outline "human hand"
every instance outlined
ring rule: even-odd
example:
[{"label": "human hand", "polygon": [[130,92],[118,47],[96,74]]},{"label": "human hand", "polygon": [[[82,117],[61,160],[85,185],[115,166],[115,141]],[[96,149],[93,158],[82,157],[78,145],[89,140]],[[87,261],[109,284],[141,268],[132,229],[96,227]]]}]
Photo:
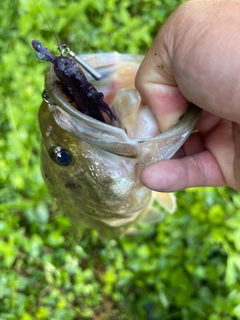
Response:
[{"label": "human hand", "polygon": [[196,128],[198,132],[191,135],[182,148],[178,153],[178,159],[174,159],[157,162],[144,169],[140,176],[141,182],[149,188],[158,191],[170,192],[194,186],[212,186],[227,185],[236,189],[240,189],[240,81],[238,80],[240,72],[240,2],[230,1],[204,1],[192,0],[181,5],[170,17],[160,31],[147,55],[141,65],[136,77],[136,87],[146,103],[150,106],[158,120],[160,128],[163,132],[173,125],[185,113],[190,101],[204,110]]}]

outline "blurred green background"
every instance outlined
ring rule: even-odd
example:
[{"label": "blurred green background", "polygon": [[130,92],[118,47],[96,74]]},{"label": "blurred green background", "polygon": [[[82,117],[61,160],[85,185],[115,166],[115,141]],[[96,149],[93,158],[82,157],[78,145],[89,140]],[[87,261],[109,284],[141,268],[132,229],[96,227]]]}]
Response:
[{"label": "blurred green background", "polygon": [[45,64],[36,59],[34,52],[30,45],[32,39],[40,39],[51,51],[56,53],[56,41],[66,42],[76,53],[91,52],[117,51],[125,53],[146,53],[159,29],[168,16],[181,2],[176,0],[141,0],[137,1],[125,0],[40,1],[28,0],[2,0],[0,11],[0,180],[0,319],[29,320],[34,319],[53,320],[88,319],[100,320],[111,319],[144,319],[148,320],[193,319],[225,320],[240,319],[240,198],[238,193],[228,188],[195,188],[177,193],[178,207],[176,215],[167,215],[162,224],[141,226],[142,235],[126,236],[116,240],[102,240],[96,232],[79,229],[77,234],[72,231],[70,222],[51,201],[41,177],[39,166],[39,149],[40,141],[37,118],[43,87]]}]

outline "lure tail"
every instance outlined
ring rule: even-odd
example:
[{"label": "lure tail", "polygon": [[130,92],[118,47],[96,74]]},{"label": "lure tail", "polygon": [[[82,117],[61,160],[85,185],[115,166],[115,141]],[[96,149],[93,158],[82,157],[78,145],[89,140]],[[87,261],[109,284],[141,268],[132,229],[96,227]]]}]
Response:
[{"label": "lure tail", "polygon": [[47,61],[48,62],[54,63],[54,62],[56,58],[47,48],[45,48],[41,42],[37,40],[33,40],[32,43],[32,47],[34,48],[36,55],[38,59]]}]

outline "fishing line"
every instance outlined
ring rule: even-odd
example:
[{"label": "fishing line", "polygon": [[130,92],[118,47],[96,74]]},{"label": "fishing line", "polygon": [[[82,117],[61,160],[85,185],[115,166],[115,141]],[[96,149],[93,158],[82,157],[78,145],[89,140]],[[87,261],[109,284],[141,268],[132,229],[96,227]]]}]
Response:
[{"label": "fishing line", "polygon": [[60,42],[56,36],[56,34],[48,22],[48,21],[41,11],[39,6],[36,0],[32,0],[37,8],[39,13],[50,30],[54,36],[57,42],[57,47],[61,54],[62,55],[66,54],[73,58],[77,63],[81,65],[81,67],[87,71],[94,79],[98,81],[101,79],[101,75],[93,68],[91,67],[86,63],[70,49],[67,45]]},{"label": "fishing line", "polygon": [[32,0],[36,7],[39,13],[49,29],[53,35],[57,42],[57,43],[61,43],[60,42],[57,37],[56,34],[46,18],[40,9],[40,8],[36,0]]}]

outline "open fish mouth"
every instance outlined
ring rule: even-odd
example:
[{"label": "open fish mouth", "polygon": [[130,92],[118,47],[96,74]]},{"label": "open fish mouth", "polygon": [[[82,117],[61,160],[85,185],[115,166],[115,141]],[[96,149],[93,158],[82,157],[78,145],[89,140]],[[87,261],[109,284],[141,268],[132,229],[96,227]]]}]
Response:
[{"label": "open fish mouth", "polygon": [[[135,159],[143,164],[140,167],[141,171],[145,167],[157,161],[165,160],[171,158],[183,144],[191,133],[195,126],[201,113],[201,109],[191,103],[187,112],[173,127],[163,133],[159,133],[150,137],[143,137],[131,138],[125,128],[124,123],[121,128],[121,114],[117,114],[117,121],[107,124],[99,121],[78,111],[71,103],[62,90],[53,68],[51,66],[46,74],[45,83],[45,94],[44,98],[48,103],[57,123],[65,130],[69,132],[76,137],[106,151],[125,157]],[[131,117],[132,100],[138,99],[136,107],[132,112],[136,114],[139,110],[141,99],[134,87],[133,78],[143,57],[139,55],[120,54],[116,52],[112,53],[81,55],[81,58],[101,75],[101,81],[92,81],[95,87],[104,93],[105,97],[112,105],[112,109],[116,112],[115,106],[118,104],[118,99],[119,91],[125,97],[124,104],[121,108],[120,113],[123,110],[130,110],[128,117]],[[126,72],[130,75],[124,79],[115,80],[118,70],[125,68],[127,68]],[[148,107],[148,116],[156,122],[150,109]],[[142,123],[142,136],[144,136],[145,127]],[[134,94],[133,98],[130,96]],[[109,101],[109,94],[111,96]]]}]

